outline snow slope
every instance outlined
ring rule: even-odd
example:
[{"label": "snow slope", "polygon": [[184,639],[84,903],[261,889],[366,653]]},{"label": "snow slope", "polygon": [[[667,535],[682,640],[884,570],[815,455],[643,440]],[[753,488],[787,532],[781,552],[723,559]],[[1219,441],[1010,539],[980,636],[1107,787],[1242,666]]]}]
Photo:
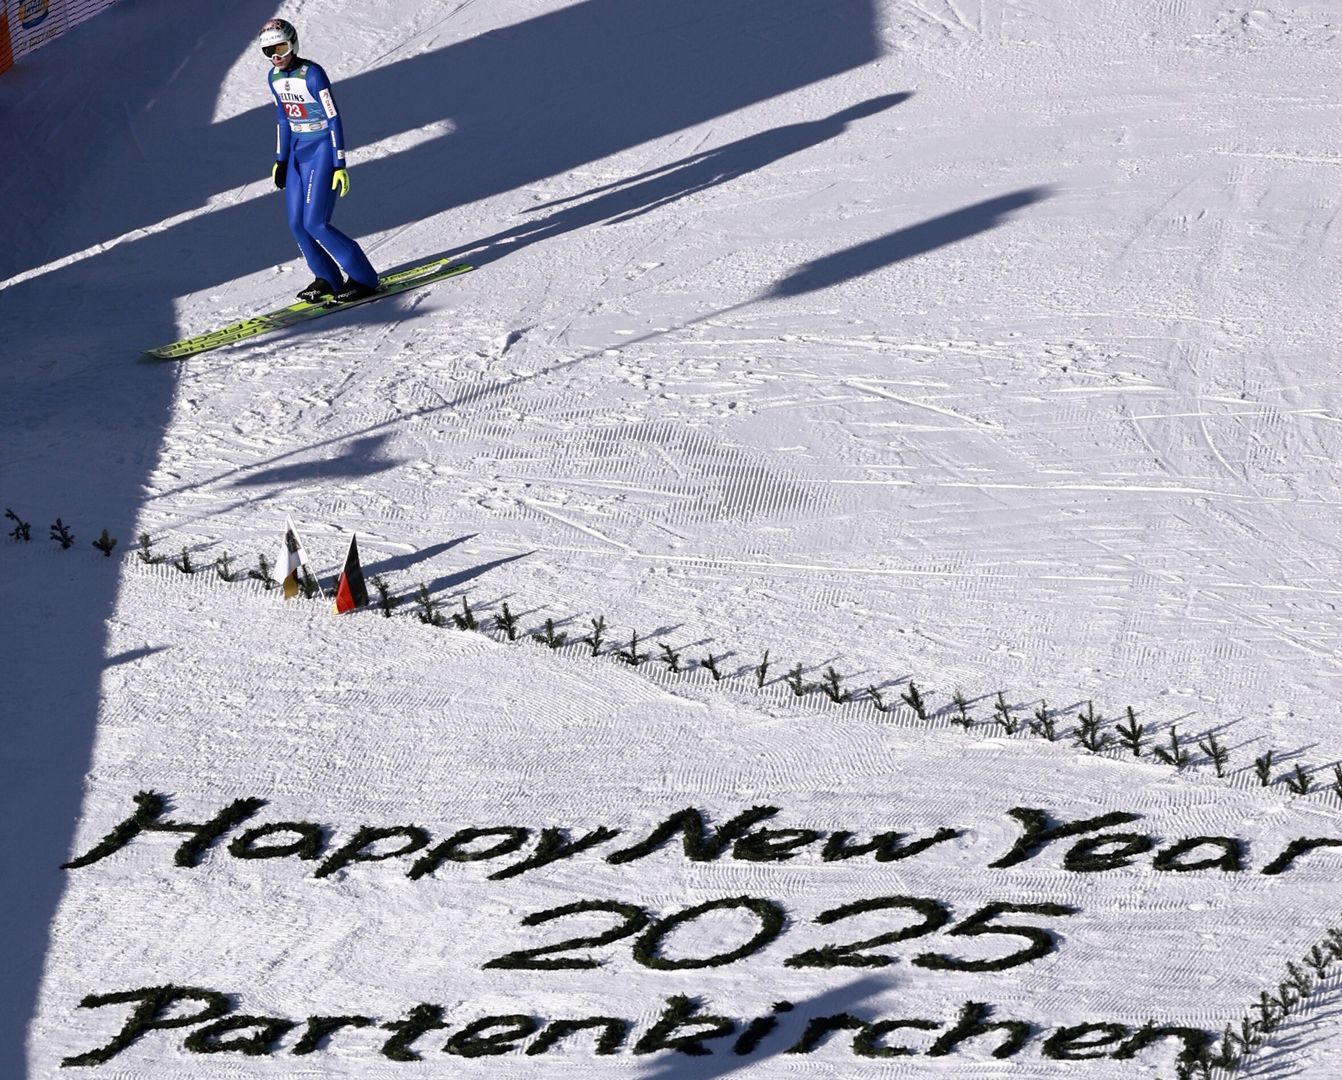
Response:
[{"label": "snow slope", "polygon": [[[79,1009],[81,997],[173,982],[237,994],[241,1011],[292,1019],[353,1012],[388,1022],[420,1002],[442,1004],[455,1027],[418,1044],[433,1065],[395,1063],[377,1052],[387,1033],[351,1029],[311,1056],[292,1055],[300,1026],[268,1057],[191,1054],[178,1031],[152,1033],[101,1069],[139,1076],[456,1074],[933,1076],[1172,1075],[1172,1042],[1124,1060],[1050,1061],[1039,1048],[1060,1025],[1161,1019],[1220,1031],[1337,922],[1338,855],[1320,849],[1283,874],[1260,873],[1293,837],[1342,838],[1330,764],[1339,761],[1336,410],[1329,322],[1337,289],[1336,11],[1320,0],[1261,8],[1209,0],[1091,5],[996,0],[398,3],[393,14],[338,0],[240,4],[189,18],[164,1],[118,7],[30,58],[0,80],[0,139],[15,155],[0,184],[14,226],[0,250],[2,502],[34,523],[35,545],[0,545],[7,605],[5,815],[16,822],[4,946],[15,967],[0,999],[4,1074],[44,1076],[115,1034],[127,1008]],[[313,821],[341,844],[360,826],[617,828],[624,843],[689,805],[719,824],[756,805],[780,806],[780,829],[964,833],[908,860],[823,862],[818,842],[783,861],[689,860],[671,850],[618,866],[595,850],[498,882],[472,862],[411,882],[405,857],[314,876],[302,859],[236,860],[220,844],[193,870],[171,864],[177,839],[154,836],[74,872],[56,866],[97,842],[147,788],[169,796],[176,819],[201,822],[237,797],[268,799],[255,821]],[[336,216],[382,268],[458,253],[477,269],[456,280],[176,366],[134,364],[138,350],[270,307],[306,281],[266,179],[272,117],[249,35],[278,12],[332,75],[352,146],[353,192]],[[959,921],[989,902],[1071,904],[1055,953],[1004,973],[931,972],[909,962],[955,938],[899,943],[892,967],[791,969],[782,960],[826,940],[814,917],[841,904],[889,894],[941,899]],[[755,957],[695,972],[643,968],[622,943],[601,948],[604,967],[575,973],[483,970],[486,958],[559,939],[569,924],[524,930],[523,915],[582,899],[621,900],[659,915],[742,894],[781,904],[789,926]],[[596,1055],[578,1038],[538,1060],[513,1053],[473,1062],[437,1053],[450,1032],[485,1014],[627,1017],[638,1039],[676,992],[744,1021],[784,998],[798,1007],[754,1055]],[[105,526],[127,547],[141,530],[200,564],[273,552],[286,513],[328,569],[357,531],[365,561],[407,599],[395,620],[278,602],[257,587],[97,556],[86,545]],[[1011,807],[1041,807],[1061,821],[1129,811],[1159,850],[1198,835],[1241,838],[1245,869],[1162,873],[1145,852],[1128,867],[1077,874],[1058,845],[1018,867],[990,868],[1017,839]],[[612,650],[631,634],[721,662],[725,684],[419,625],[407,611],[421,581],[448,606],[492,617],[506,600],[528,630],[553,617],[575,639],[604,614]],[[1087,701],[1111,719],[1130,705],[1158,739],[1215,731],[1232,755],[1223,781],[1200,751],[1186,770],[988,730],[997,693],[1026,717],[1045,700],[1067,733]],[[1020,1055],[997,1061],[986,1039],[928,1058],[936,1034],[900,1032],[917,1056],[856,1058],[843,1031],[806,1056],[781,1054],[815,1014],[952,1021],[967,1000],[1036,1026]],[[775,680],[796,662],[897,699],[911,677],[941,713],[932,721],[755,686],[750,670],[768,648]],[[1335,981],[1258,1062],[1259,1075],[1340,1075]],[[667,952],[741,943],[750,920],[722,913],[678,932]],[[57,515],[75,526],[78,549],[61,553],[44,535]],[[960,688],[980,724],[966,734],[948,722]],[[1316,789],[1294,798],[1278,778],[1299,763]],[[1259,788],[1251,762],[1271,747],[1274,785]],[[846,940],[891,927],[867,914]]]}]

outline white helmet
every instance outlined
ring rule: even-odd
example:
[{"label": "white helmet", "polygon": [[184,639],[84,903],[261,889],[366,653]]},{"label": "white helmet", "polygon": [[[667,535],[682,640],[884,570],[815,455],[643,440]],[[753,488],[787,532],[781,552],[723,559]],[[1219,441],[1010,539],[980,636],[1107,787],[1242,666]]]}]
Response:
[{"label": "white helmet", "polygon": [[297,54],[298,44],[298,36],[295,27],[285,20],[276,18],[267,21],[262,27],[257,40],[258,45],[275,68],[285,68]]}]

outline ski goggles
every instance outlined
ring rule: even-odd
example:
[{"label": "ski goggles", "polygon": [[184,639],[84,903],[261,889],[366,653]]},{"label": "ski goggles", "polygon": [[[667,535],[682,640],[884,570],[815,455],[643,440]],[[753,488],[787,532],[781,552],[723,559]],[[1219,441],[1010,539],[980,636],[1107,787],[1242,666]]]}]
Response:
[{"label": "ski goggles", "polygon": [[290,51],[290,45],[288,41],[283,41],[273,45],[262,46],[261,50],[267,58],[273,58],[287,55]]}]

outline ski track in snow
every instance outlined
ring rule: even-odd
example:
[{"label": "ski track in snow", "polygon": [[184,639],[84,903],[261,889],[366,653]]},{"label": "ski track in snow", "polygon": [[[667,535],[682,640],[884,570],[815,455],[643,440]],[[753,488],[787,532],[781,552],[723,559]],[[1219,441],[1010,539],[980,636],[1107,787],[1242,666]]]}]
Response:
[{"label": "ski track in snow", "polygon": [[[1220,1031],[1337,919],[1335,862],[1282,878],[1062,873],[1056,857],[1009,872],[982,868],[1008,842],[1007,806],[1146,813],[1162,836],[1248,835],[1256,852],[1296,835],[1338,835],[1338,800],[1259,791],[1248,763],[1269,747],[1326,783],[1342,754],[1338,428],[1333,300],[1339,291],[1335,49],[1342,22],[1324,0],[1261,6],[1218,1],[872,0],[868,27],[859,3],[772,9],[740,82],[798,35],[872,35],[876,59],[540,176],[508,132],[458,128],[451,92],[432,122],[399,128],[356,94],[358,81],[579,10],[550,0],[415,0],[375,19],[343,0],[283,4],[333,76],[354,147],[362,128],[380,133],[336,224],[378,221],[360,237],[379,267],[452,252],[478,265],[472,274],[170,367],[134,367],[150,297],[174,296],[171,324],[183,335],[272,307],[308,277],[293,260],[180,295],[162,253],[208,264],[211,215],[244,202],[245,182],[145,198],[162,220],[112,210],[151,182],[170,185],[184,106],[144,97],[129,74],[120,141],[97,150],[106,190],[53,175],[48,148],[82,127],[62,106],[82,93],[79,70],[19,66],[0,83],[18,127],[16,175],[0,182],[25,227],[0,270],[12,381],[0,501],[34,520],[75,519],[81,547],[106,523],[126,546],[142,530],[205,566],[225,550],[249,567],[291,514],[323,570],[334,570],[351,534],[405,602],[423,582],[450,608],[554,618],[573,640],[604,614],[612,648],[635,632],[746,669],[768,648],[775,670],[836,668],[854,689],[914,678],[939,710],[961,689],[986,724],[998,690],[1015,706],[1136,712],[1158,732],[1220,733],[1237,755],[1230,783],[1203,782],[1037,740],[972,738],[861,712],[816,708],[561,655],[368,615],[334,621],[311,605],[280,606],[256,589],[127,562],[107,611],[104,670],[74,849],[88,848],[146,787],[171,793],[183,818],[247,794],[269,798],[268,820],[420,825],[437,834],[493,821],[638,830],[691,803],[724,817],[762,801],[786,807],[786,828],[977,827],[965,845],[906,863],[689,863],[663,856],[626,871],[578,858],[508,883],[473,873],[417,884],[380,862],[316,883],[292,859],[245,863],[214,854],[197,872],[175,871],[165,841],[72,875],[55,916],[29,1054],[35,1077],[115,1031],[114,1019],[75,1008],[85,993],[175,980],[243,993],[245,1012],[399,1014],[418,1001],[441,1001],[464,1021],[491,1011],[577,1016],[626,1006],[645,1025],[671,992],[699,993],[731,1016],[841,988],[840,975],[783,969],[785,950],[710,973],[656,973],[623,963],[562,978],[479,972],[480,958],[519,947],[522,915],[590,895],[618,896],[663,912],[743,892],[782,899],[798,921],[863,895],[944,896],[960,916],[992,899],[1076,903],[1060,953],[1008,976],[928,976],[900,961],[877,1000],[942,1018],[969,999],[1045,1025],[1169,1016]],[[340,1049],[295,1062],[198,1059],[159,1035],[102,1071],[133,1076],[400,1076],[372,1034],[352,1033]],[[748,1064],[741,1076],[1054,1077],[1068,1068],[1034,1054],[872,1062],[831,1051]],[[268,150],[262,79],[251,55],[229,62],[191,146],[204,157],[251,123],[262,173]],[[1247,1076],[1321,1075],[1342,1050],[1334,985],[1278,1035]],[[475,193],[409,222],[372,208],[381,200],[420,205],[419,179],[373,170],[431,159],[444,191]],[[545,1057],[545,1075],[653,1075],[656,1062],[567,1051]],[[13,544],[0,557],[13,596],[67,564]],[[691,5],[658,30],[665,51],[722,30]],[[539,1063],[509,1056],[469,1064],[472,1076],[536,1076]],[[97,51],[136,31],[109,14],[77,40]],[[22,701],[44,702],[43,668],[6,675]],[[1084,1076],[1133,1076],[1120,1062],[1090,1061]],[[1141,1076],[1169,1070],[1168,1055],[1141,1061]],[[58,64],[61,41],[24,64]],[[106,570],[84,550],[74,575]]]}]

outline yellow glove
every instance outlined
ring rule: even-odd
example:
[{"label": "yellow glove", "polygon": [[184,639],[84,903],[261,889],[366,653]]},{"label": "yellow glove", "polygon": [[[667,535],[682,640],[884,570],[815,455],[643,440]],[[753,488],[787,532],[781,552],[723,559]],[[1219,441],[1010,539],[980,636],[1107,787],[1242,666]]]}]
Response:
[{"label": "yellow glove", "polygon": [[272,178],[274,185],[277,189],[284,189],[286,185],[288,162],[278,162],[273,164],[272,171]]},{"label": "yellow glove", "polygon": [[332,190],[338,190],[341,197],[347,196],[350,186],[350,182],[347,170],[343,168],[337,168],[334,173],[331,186]]}]

